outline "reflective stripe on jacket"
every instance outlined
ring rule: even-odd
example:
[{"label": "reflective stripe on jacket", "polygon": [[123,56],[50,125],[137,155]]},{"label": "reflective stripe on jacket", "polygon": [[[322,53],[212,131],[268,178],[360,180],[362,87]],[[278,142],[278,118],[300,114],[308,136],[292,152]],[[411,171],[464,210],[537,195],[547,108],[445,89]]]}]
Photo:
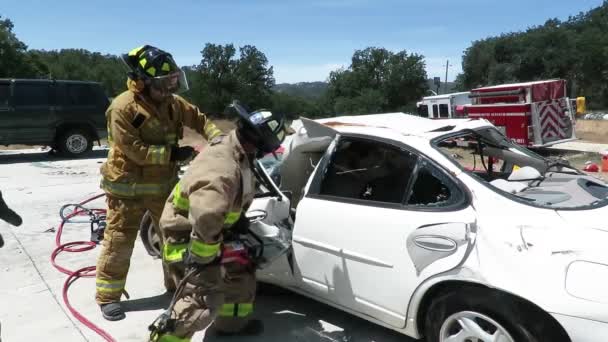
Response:
[{"label": "reflective stripe on jacket", "polygon": [[[172,236],[171,232],[193,232],[188,247],[193,256],[203,263],[213,260],[219,254],[222,237],[222,230],[233,225],[253,200],[254,188],[254,179],[248,158],[238,140],[234,130],[228,135],[213,139],[203,153],[199,154],[191,164],[186,173],[175,187],[168,199],[160,221],[161,228],[168,236]],[[181,256],[186,249],[181,241],[173,241],[169,238],[163,248],[163,258],[165,262],[172,262],[181,261]]]}]

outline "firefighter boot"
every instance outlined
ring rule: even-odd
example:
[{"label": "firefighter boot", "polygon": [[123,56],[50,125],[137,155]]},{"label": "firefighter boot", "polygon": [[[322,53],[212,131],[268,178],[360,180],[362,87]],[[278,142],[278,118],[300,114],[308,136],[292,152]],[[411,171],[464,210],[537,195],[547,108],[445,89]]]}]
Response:
[{"label": "firefighter boot", "polygon": [[100,306],[101,310],[104,318],[110,321],[116,321],[124,319],[126,317],[124,312],[119,302],[112,302],[114,303],[102,304]]},{"label": "firefighter boot", "polygon": [[257,336],[261,335],[264,331],[264,325],[262,321],[258,319],[252,319],[247,322],[243,328],[237,331],[232,331],[220,330],[216,327],[214,327],[215,336],[216,335],[220,337],[227,336]]}]

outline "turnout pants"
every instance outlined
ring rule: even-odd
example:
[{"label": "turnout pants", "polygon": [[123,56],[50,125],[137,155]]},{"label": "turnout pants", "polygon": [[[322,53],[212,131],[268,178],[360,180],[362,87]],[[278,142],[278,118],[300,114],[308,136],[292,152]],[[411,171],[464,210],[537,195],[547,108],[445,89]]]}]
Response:
[{"label": "turnout pants", "polygon": [[[139,231],[141,221],[147,209],[152,215],[155,227],[159,237],[161,235],[158,229],[159,221],[165,202],[165,197],[150,197],[134,199],[123,199],[107,194],[107,224],[100,254],[98,259],[96,273],[96,300],[98,304],[105,304],[119,301],[124,290],[135,240]],[[163,266],[165,277],[165,287],[169,290],[173,290],[175,285],[168,276],[167,272]]]},{"label": "turnout pants", "polygon": [[[171,318],[176,319],[175,331],[171,335],[183,338],[191,338],[194,333],[204,329],[213,323],[213,328],[219,331],[233,333],[240,331],[245,327],[252,315],[256,289],[255,269],[252,264],[246,265],[235,262],[207,265],[188,279],[184,289],[179,296],[171,314]],[[184,265],[180,262],[175,263],[167,263],[166,267],[175,281],[180,280],[184,275]],[[183,236],[184,232],[180,232],[182,239],[175,239],[170,232],[164,231],[167,243],[183,242]]]}]

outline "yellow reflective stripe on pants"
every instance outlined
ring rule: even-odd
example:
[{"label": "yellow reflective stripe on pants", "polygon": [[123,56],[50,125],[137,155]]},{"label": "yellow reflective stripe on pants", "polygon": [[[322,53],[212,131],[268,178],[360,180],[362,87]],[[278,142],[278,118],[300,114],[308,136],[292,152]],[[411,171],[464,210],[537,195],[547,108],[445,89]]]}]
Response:
[{"label": "yellow reflective stripe on pants", "polygon": [[241,211],[237,211],[233,212],[229,212],[226,216],[224,221],[224,225],[228,225],[228,226],[232,225],[236,222],[237,222],[241,214]]},{"label": "yellow reflective stripe on pants", "polygon": [[165,195],[169,192],[170,186],[174,183],[172,182],[160,184],[148,184],[128,183],[112,182],[103,178],[100,184],[101,188],[112,194],[123,197],[136,197],[142,195]]},{"label": "yellow reflective stripe on pants", "polygon": [[152,339],[151,341],[156,342],[189,342],[192,340],[189,338],[181,338],[173,335],[165,334],[157,338]]},{"label": "yellow reflective stripe on pants", "polygon": [[203,258],[209,258],[218,255],[220,248],[220,243],[210,244],[203,243],[196,240],[192,240],[190,244],[190,251],[196,256]]},{"label": "yellow reflective stripe on pants", "polygon": [[245,317],[253,313],[253,303],[224,303],[220,309],[219,316],[226,317]]},{"label": "yellow reflective stripe on pants", "polygon": [[189,209],[189,202],[188,198],[182,196],[181,191],[181,187],[179,183],[174,187],[173,194],[173,199],[172,201],[175,208],[182,210],[187,212]]},{"label": "yellow reflective stripe on pants", "polygon": [[167,148],[165,146],[159,145],[153,145],[148,147],[148,150],[146,158],[151,164],[156,165],[163,165],[168,163],[168,161],[166,157],[167,152]]},{"label": "yellow reflective stripe on pants", "polygon": [[122,292],[124,289],[126,281],[124,280],[107,280],[97,279],[96,282],[96,287],[98,291],[103,292]]},{"label": "yellow reflective stripe on pants", "polygon": [[168,263],[181,262],[183,258],[183,255],[186,251],[188,247],[188,244],[163,244],[163,252],[162,257],[164,261]]},{"label": "yellow reflective stripe on pants", "polygon": [[216,125],[211,122],[207,122],[205,126],[204,127],[204,131],[208,141],[219,135],[222,134],[222,131],[218,129]]}]

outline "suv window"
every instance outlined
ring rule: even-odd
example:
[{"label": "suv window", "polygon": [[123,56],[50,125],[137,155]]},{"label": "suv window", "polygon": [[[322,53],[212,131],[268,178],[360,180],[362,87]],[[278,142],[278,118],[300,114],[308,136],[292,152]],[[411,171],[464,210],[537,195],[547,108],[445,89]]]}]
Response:
[{"label": "suv window", "polygon": [[1,83],[0,86],[0,107],[4,107],[8,106],[10,97],[10,84],[6,83]]},{"label": "suv window", "polygon": [[422,207],[444,207],[459,203],[463,200],[464,195],[457,185],[441,172],[434,167],[428,162],[423,159],[417,172],[407,203],[408,205]]},{"label": "suv window", "polygon": [[326,173],[321,182],[319,194],[343,198],[401,204],[405,199],[405,195],[408,183],[417,161],[417,156],[409,152],[397,148],[391,145],[370,140],[351,138],[345,138],[339,142]]},{"label": "suv window", "polygon": [[15,83],[15,106],[46,106],[50,105],[49,90],[49,83]]},{"label": "suv window", "polygon": [[69,105],[82,106],[87,106],[96,105],[98,102],[98,97],[97,93],[94,88],[90,85],[78,84],[67,84],[67,102]]}]

